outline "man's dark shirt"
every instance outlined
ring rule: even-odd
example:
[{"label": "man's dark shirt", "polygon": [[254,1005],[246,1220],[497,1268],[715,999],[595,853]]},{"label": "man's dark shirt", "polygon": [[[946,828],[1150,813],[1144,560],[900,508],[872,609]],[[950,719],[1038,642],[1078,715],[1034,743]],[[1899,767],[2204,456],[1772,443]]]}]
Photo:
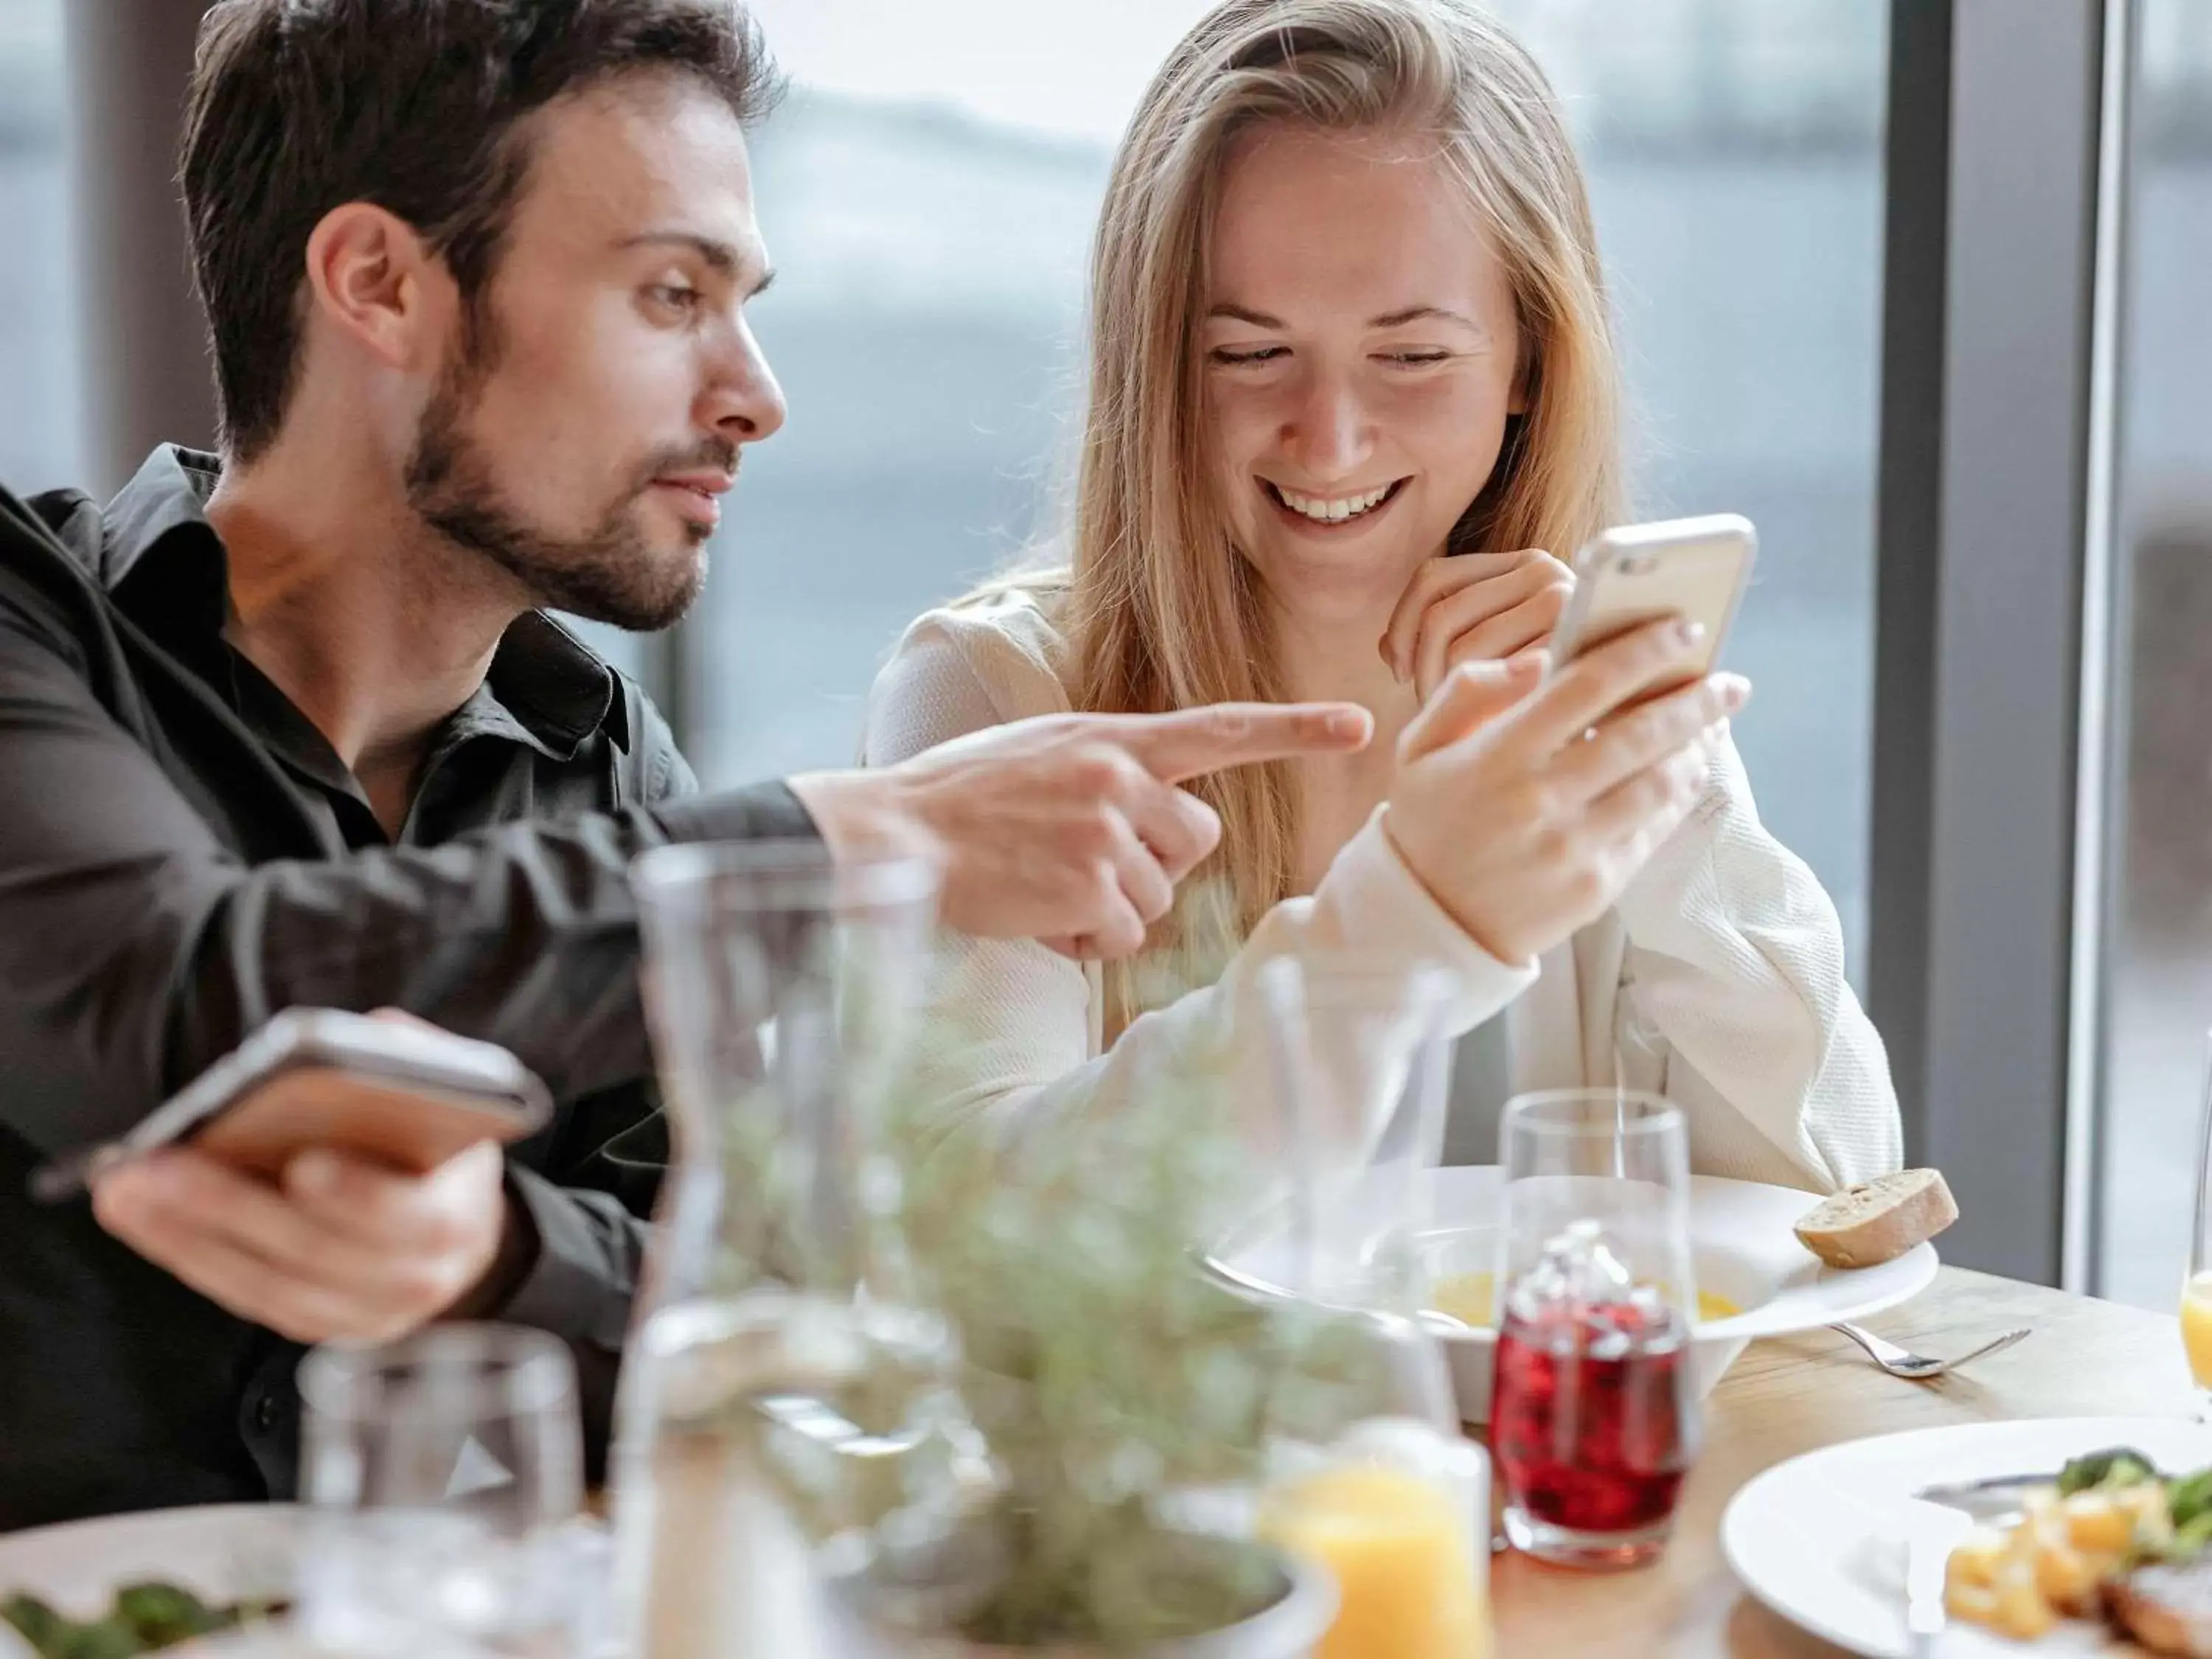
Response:
[{"label": "man's dark shirt", "polygon": [[52,1155],[115,1136],[286,1006],[398,1009],[513,1049],[548,1083],[561,1107],[553,1124],[510,1155],[508,1186],[532,1244],[490,1314],[556,1332],[576,1350],[598,1439],[665,1141],[648,1090],[629,860],[661,842],[813,834],[805,811],[782,786],[689,800],[694,781],[650,702],[550,619],[532,613],[507,631],[483,687],[438,732],[396,845],[326,740],[276,687],[225,641],[226,556],[203,510],[216,475],[213,458],[163,447],[104,512],[80,495],[0,500],[0,1528],[130,1508],[289,1496],[296,1468],[298,1347],[224,1312],[104,1233],[83,1202],[43,1208],[26,1195],[30,1172]]}]

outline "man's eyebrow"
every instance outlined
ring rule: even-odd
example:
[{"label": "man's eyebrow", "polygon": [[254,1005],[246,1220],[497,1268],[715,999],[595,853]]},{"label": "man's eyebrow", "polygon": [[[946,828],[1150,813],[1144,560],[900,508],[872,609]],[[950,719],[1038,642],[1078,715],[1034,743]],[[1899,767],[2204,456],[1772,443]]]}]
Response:
[{"label": "man's eyebrow", "polygon": [[[617,245],[622,250],[652,246],[668,246],[689,249],[697,254],[717,275],[734,278],[749,263],[744,252],[733,243],[690,232],[672,229],[645,232],[623,239]],[[776,273],[771,269],[763,268],[747,289],[747,298],[756,297],[771,285]]]}]

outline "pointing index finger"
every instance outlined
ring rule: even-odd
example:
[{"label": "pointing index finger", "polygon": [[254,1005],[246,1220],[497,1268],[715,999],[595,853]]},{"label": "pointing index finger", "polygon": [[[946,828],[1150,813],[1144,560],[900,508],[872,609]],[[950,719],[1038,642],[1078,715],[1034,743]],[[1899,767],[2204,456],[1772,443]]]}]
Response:
[{"label": "pointing index finger", "polygon": [[1352,703],[1224,703],[1162,714],[1119,716],[1111,730],[1130,755],[1161,781],[1172,784],[1231,767],[1310,754],[1345,752],[1364,748],[1372,734],[1372,718],[1365,709]]}]

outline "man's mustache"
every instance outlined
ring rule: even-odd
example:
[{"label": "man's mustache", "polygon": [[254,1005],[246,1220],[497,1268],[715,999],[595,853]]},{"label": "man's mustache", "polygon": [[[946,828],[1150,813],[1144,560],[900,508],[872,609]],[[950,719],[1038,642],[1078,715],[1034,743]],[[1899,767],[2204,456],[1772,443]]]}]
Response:
[{"label": "man's mustache", "polygon": [[671,474],[712,471],[720,472],[734,480],[739,471],[741,458],[740,447],[727,440],[717,438],[689,447],[673,447],[657,453],[641,472],[638,488],[641,493],[659,478]]}]

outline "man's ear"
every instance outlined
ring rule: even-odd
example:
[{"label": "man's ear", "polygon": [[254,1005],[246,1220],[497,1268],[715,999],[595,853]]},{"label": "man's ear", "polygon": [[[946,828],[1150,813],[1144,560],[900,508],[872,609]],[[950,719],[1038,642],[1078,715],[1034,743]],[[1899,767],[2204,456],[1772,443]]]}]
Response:
[{"label": "man's ear", "polygon": [[359,201],[344,204],[325,215],[308,238],[305,271],[309,307],[329,325],[391,368],[404,372],[426,372],[440,362],[454,298],[451,276],[410,225],[383,207]]}]

